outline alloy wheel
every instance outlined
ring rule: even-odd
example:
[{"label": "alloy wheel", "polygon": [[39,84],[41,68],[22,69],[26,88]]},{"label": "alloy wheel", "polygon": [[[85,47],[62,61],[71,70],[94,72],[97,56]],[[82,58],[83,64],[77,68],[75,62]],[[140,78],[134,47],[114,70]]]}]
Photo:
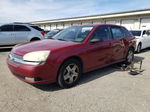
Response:
[{"label": "alloy wheel", "polygon": [[133,61],[134,56],[134,52],[131,50],[129,50],[127,57],[127,62],[130,63]]},{"label": "alloy wheel", "polygon": [[76,81],[78,78],[80,71],[79,73],[79,68],[76,64],[72,63],[74,64],[70,64],[65,68],[63,76],[65,83],[70,84]]}]

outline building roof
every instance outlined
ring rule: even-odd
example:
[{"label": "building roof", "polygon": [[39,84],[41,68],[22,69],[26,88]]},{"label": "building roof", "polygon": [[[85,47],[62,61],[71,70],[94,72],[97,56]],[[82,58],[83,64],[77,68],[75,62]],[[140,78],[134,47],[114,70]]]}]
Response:
[{"label": "building roof", "polygon": [[130,11],[118,12],[112,13],[102,14],[94,15],[86,16],[76,17],[68,18],[54,19],[50,20],[36,21],[31,22],[29,23],[36,24],[42,24],[51,23],[64,22],[75,21],[86,20],[101,19],[110,18],[114,17],[112,18],[118,17],[129,16],[144,15],[150,14],[150,9],[143,9],[139,10],[134,10]]}]

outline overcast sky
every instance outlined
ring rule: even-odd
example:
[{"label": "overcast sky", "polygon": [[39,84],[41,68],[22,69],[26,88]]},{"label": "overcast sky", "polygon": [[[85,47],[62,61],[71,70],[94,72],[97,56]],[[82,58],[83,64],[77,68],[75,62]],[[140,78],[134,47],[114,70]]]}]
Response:
[{"label": "overcast sky", "polygon": [[72,17],[85,16],[89,15],[102,14],[115,12],[119,12],[133,10],[141,9],[150,8],[150,0],[0,0],[0,23],[17,22],[23,22],[38,21],[45,20],[56,19]]}]

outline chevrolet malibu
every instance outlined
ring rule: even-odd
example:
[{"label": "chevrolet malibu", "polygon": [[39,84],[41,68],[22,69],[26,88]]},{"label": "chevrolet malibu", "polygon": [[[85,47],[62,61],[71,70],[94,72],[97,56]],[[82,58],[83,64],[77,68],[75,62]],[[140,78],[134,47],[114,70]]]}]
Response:
[{"label": "chevrolet malibu", "polygon": [[107,66],[116,63],[123,62],[128,64],[132,62],[134,55],[135,43],[134,38],[127,29],[121,26],[104,24],[99,25],[89,25],[73,26],[66,29],[57,34],[53,38],[49,39],[27,43],[25,43],[15,46],[10,53],[7,59],[7,63],[9,68],[14,75],[18,78],[28,83],[34,84],[38,84],[49,83],[57,82],[60,87],[64,88],[68,88],[73,86],[79,81],[81,74],[86,72]]}]

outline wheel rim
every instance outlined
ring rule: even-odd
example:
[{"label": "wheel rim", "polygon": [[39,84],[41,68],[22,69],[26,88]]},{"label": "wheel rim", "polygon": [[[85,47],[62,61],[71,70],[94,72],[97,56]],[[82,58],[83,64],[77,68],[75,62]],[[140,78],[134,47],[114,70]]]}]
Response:
[{"label": "wheel rim", "polygon": [[133,56],[134,54],[132,50],[131,49],[128,53],[127,59],[130,64],[133,60]]},{"label": "wheel rim", "polygon": [[65,68],[63,76],[65,83],[70,84],[76,81],[79,75],[79,67],[75,64],[70,64]]}]

